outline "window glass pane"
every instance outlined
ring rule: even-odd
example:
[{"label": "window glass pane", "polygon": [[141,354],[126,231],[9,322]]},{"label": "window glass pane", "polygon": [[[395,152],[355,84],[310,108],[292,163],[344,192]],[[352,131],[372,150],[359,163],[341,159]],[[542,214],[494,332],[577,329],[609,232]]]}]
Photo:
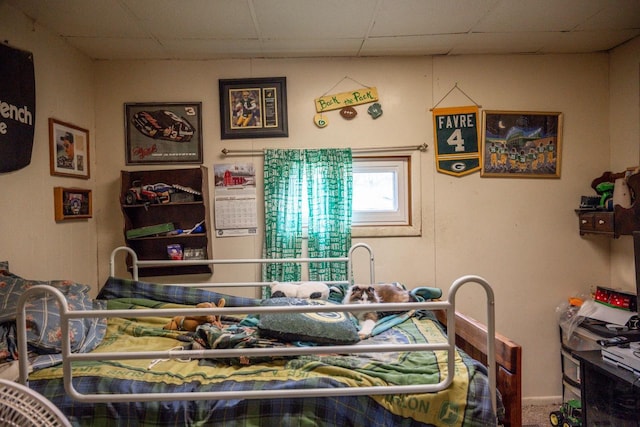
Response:
[{"label": "window glass pane", "polygon": [[353,177],[353,211],[397,211],[396,184],[397,180],[395,172],[383,171],[381,172],[354,172]]}]

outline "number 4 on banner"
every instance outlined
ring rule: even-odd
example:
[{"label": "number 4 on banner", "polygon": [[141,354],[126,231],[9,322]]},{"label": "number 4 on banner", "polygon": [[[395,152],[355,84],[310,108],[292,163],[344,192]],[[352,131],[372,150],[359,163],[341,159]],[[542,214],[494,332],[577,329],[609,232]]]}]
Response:
[{"label": "number 4 on banner", "polygon": [[436,143],[436,167],[439,172],[455,176],[462,176],[480,170],[478,116],[478,107],[473,105],[468,107],[455,107],[434,109],[433,114],[435,139]]},{"label": "number 4 on banner", "polygon": [[451,136],[447,139],[447,143],[452,146],[455,147],[454,150],[456,152],[463,152],[465,151],[464,144],[464,138],[462,137],[462,133],[461,129],[455,129]]}]

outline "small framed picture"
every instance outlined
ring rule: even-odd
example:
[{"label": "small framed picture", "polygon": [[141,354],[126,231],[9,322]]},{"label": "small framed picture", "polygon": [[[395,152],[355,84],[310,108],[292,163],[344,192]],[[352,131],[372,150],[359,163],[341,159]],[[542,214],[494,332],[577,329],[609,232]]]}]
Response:
[{"label": "small framed picture", "polygon": [[199,101],[189,103],[125,103],[125,130],[126,164],[131,165],[189,163],[202,164],[203,160],[201,105]]},{"label": "small framed picture", "polygon": [[286,85],[286,77],[278,77],[274,78],[219,79],[221,135],[222,139],[258,138],[279,137],[288,137]]},{"label": "small framed picture", "polygon": [[54,216],[56,221],[60,221],[92,218],[92,193],[90,189],[74,188],[54,187]]},{"label": "small framed picture", "polygon": [[51,175],[55,175],[88,179],[90,178],[89,131],[69,123],[67,123],[50,118],[49,123],[50,155],[50,171]]},{"label": "small framed picture", "polygon": [[483,125],[481,159],[482,166],[481,177],[496,177],[555,178],[560,178],[562,138],[562,113],[552,112],[487,111],[483,111]]}]

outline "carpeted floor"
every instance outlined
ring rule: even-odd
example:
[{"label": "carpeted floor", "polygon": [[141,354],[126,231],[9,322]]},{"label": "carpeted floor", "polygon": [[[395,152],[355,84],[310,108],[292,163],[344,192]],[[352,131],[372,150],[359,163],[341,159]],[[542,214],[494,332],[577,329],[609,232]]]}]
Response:
[{"label": "carpeted floor", "polygon": [[551,412],[559,409],[560,403],[556,404],[544,405],[529,405],[523,406],[523,427],[544,427],[551,426],[549,418],[550,411]]}]

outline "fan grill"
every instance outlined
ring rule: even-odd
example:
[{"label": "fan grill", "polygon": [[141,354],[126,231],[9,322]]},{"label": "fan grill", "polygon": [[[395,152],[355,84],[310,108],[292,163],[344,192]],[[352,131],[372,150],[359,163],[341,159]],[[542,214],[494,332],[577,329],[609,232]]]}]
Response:
[{"label": "fan grill", "polygon": [[62,413],[49,401],[39,394],[25,386],[14,382],[4,380],[0,380],[0,426],[15,427],[66,427],[71,425]]}]

